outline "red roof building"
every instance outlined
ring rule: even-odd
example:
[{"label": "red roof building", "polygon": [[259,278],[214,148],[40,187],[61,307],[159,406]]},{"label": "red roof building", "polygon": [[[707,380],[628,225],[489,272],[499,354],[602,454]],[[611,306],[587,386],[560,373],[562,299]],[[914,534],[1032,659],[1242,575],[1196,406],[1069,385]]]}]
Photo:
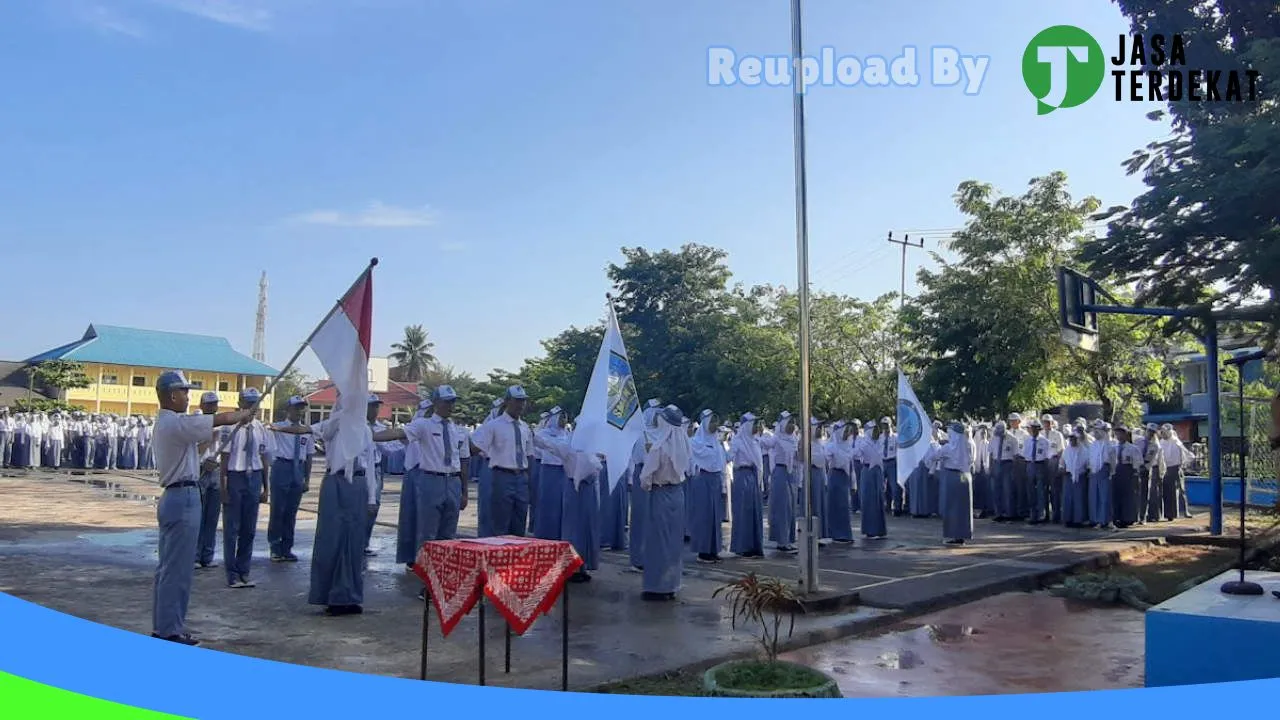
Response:
[{"label": "red roof building", "polygon": [[[408,422],[413,416],[421,399],[414,384],[392,381],[388,381],[386,391],[373,393],[380,397],[383,401],[378,418],[384,421]],[[326,419],[330,413],[337,396],[336,389],[330,381],[323,379],[315,391],[304,397],[308,404],[309,422],[313,423]]]}]

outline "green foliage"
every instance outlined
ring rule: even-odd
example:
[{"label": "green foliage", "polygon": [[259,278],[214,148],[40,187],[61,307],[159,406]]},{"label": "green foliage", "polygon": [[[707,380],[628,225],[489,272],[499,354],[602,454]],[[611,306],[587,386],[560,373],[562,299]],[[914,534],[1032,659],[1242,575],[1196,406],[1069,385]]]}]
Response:
[{"label": "green foliage", "polygon": [[761,578],[753,572],[717,588],[713,593],[713,599],[723,594],[731,604],[731,624],[735,629],[738,622],[759,624],[761,631],[760,643],[769,663],[776,662],[779,654],[780,631],[784,617],[789,618],[788,637],[793,633],[796,611],[801,608],[794,592],[790,585],[779,579],[770,577]]},{"label": "green foliage", "polygon": [[997,197],[992,185],[971,181],[961,183],[956,194],[956,205],[970,220],[946,245],[957,258],[953,261],[934,254],[942,269],[936,271],[924,270],[917,274],[922,292],[908,308],[905,320],[915,355],[913,364],[924,370],[916,394],[938,401],[954,416],[986,416],[1058,404],[1075,394],[1059,385],[1071,368],[1071,357],[1057,335],[1056,267],[1069,262],[1082,239],[1085,220],[1099,205],[1094,197],[1075,202],[1068,191],[1066,175],[1060,172],[1032,180],[1027,192],[1019,197]]},{"label": "green foliage", "polygon": [[62,390],[86,388],[92,383],[84,372],[82,364],[74,361],[60,360],[47,360],[27,368],[28,377],[35,386],[56,390]]},{"label": "green foliage", "polygon": [[414,383],[420,382],[424,377],[437,363],[437,358],[431,353],[435,343],[428,341],[428,331],[420,324],[405,327],[403,340],[393,344],[389,359],[396,363],[393,380]]},{"label": "green foliage", "polygon": [[1097,352],[1091,353],[1072,348],[1070,352],[1091,398],[1102,401],[1104,418],[1111,422],[1131,425],[1141,420],[1140,402],[1145,398],[1164,398],[1172,394],[1176,386],[1173,371],[1166,359],[1171,356],[1175,348],[1164,330],[1164,322],[1119,315],[1099,315],[1099,343]]},{"label": "green foliage", "polygon": [[[1189,65],[1199,68],[1259,70],[1263,99],[1258,102],[1169,102],[1167,115],[1172,121],[1174,135],[1135,152],[1126,164],[1129,173],[1142,173],[1148,189],[1127,207],[1112,208],[1103,215],[1111,219],[1109,235],[1086,245],[1083,257],[1092,268],[1126,282],[1141,282],[1138,302],[1164,306],[1189,306],[1209,301],[1226,306],[1250,305],[1269,297],[1261,317],[1274,330],[1280,326],[1280,204],[1280,174],[1275,170],[1280,139],[1280,111],[1268,81],[1280,76],[1280,7],[1272,0],[1232,0],[1213,3],[1213,13],[1204,9],[1209,5],[1178,0],[1116,0],[1130,20],[1135,33],[1179,31],[1184,38]],[[1150,114],[1157,121],[1167,116],[1164,110]]]}]

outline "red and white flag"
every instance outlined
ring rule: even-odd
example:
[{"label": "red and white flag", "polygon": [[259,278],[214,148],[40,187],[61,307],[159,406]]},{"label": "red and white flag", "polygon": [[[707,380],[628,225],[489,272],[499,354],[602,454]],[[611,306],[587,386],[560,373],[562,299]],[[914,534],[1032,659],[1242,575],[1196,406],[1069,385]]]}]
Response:
[{"label": "red and white flag", "polygon": [[347,479],[353,478],[353,464],[371,441],[371,432],[367,420],[367,400],[369,392],[368,369],[371,347],[373,295],[372,270],[376,263],[374,259],[313,334],[310,344],[339,394],[329,418],[339,424],[336,436],[326,443],[326,456],[345,470]]}]

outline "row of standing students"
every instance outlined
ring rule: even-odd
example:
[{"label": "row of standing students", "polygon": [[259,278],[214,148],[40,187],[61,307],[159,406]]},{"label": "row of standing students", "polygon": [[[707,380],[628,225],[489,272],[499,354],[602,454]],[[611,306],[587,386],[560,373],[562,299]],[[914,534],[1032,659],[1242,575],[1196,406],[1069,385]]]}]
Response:
[{"label": "row of standing students", "polygon": [[11,414],[8,407],[0,407],[0,467],[19,469],[45,468],[50,469],[145,470],[155,468],[151,442],[153,421],[140,415],[122,418],[112,415],[89,415],[83,411],[46,413],[40,412]]}]

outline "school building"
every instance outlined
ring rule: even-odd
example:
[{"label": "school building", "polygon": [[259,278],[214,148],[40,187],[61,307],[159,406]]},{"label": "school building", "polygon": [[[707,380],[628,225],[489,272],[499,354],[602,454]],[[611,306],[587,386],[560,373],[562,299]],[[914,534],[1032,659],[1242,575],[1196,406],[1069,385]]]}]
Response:
[{"label": "school building", "polygon": [[[24,362],[29,365],[51,360],[62,360],[80,363],[91,382],[88,388],[61,390],[60,399],[94,413],[155,416],[159,409],[155,383],[160,373],[173,369],[181,370],[192,385],[190,401],[193,410],[204,391],[218,392],[220,412],[237,408],[239,391],[252,386],[262,391],[277,374],[276,370],[236,351],[226,338],[90,324],[82,338],[32,357]],[[274,400],[269,395],[261,401],[262,417],[270,420]]]},{"label": "school building", "polygon": [[[385,422],[406,423],[411,420],[421,399],[416,384],[390,380],[388,357],[371,357],[368,365],[370,392],[378,396],[382,401],[379,413],[379,419]],[[314,391],[304,397],[308,404],[308,417],[304,420],[312,424],[328,418],[337,399],[337,391],[330,380],[321,380]]]}]

